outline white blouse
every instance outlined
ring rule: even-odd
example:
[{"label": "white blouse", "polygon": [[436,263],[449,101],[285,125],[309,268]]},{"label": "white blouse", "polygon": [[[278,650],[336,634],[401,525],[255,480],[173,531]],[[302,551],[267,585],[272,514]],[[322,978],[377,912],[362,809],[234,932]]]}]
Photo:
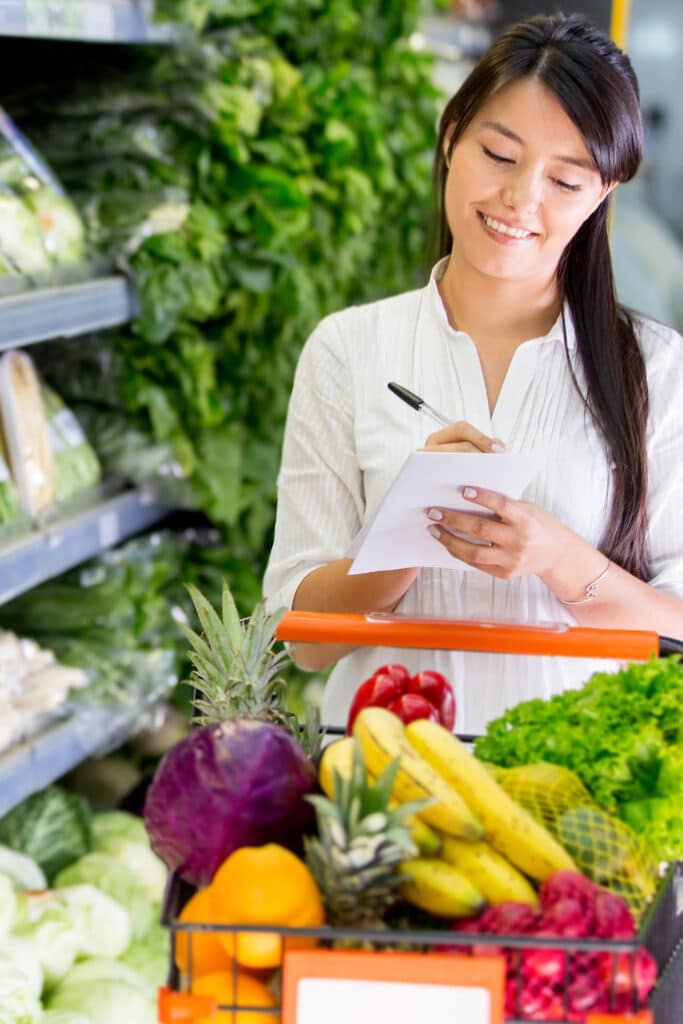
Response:
[{"label": "white blouse", "polygon": [[[336,313],[320,322],[302,350],[290,399],[278,487],[278,505],[274,544],[263,584],[268,608],[290,607],[299,584],[313,569],[349,555],[355,537],[374,512],[410,452],[422,446],[436,425],[389,393],[386,382],[395,379],[454,420],[467,420],[490,436],[501,438],[512,452],[540,454],[546,468],[529,486],[522,497],[547,509],[596,547],[601,538],[610,502],[611,466],[602,440],[575,388],[565,353],[561,317],[546,336],[527,341],[516,349],[492,415],[477,351],[469,335],[451,328],[435,281],[446,265],[442,260],[425,288]],[[482,733],[488,721],[516,703],[578,687],[596,670],[613,671],[617,663],[584,659],[361,647],[338,662],[327,683],[322,710],[323,723],[343,726],[354,691],[379,665],[399,660],[412,671],[430,667],[444,673],[455,687],[458,732]],[[654,585],[683,598],[683,338],[673,330],[641,318],[637,329],[647,368],[651,406],[648,440],[650,540]],[[535,575],[504,581],[454,562],[450,570],[423,569],[395,610],[410,615],[526,622],[575,622],[571,613]],[[570,314],[564,310],[570,354],[579,383],[583,381]]]}]

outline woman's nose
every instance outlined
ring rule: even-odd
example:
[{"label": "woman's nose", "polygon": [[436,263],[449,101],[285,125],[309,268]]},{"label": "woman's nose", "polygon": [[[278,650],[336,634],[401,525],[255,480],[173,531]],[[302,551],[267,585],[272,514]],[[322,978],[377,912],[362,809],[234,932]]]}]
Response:
[{"label": "woman's nose", "polygon": [[541,195],[541,182],[540,177],[532,172],[520,171],[508,179],[502,191],[502,199],[505,206],[518,212],[532,212],[536,210],[539,204]]}]

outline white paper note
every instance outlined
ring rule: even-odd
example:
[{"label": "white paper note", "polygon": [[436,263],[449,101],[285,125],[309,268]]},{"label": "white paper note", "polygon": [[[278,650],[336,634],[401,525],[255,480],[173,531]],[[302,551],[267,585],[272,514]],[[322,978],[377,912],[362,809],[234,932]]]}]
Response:
[{"label": "white paper note", "polygon": [[411,453],[386,494],[371,522],[363,529],[361,541],[349,573],[354,574],[418,566],[436,568],[471,568],[461,562],[454,563],[453,557],[428,531],[430,521],[425,513],[433,506],[477,513],[482,509],[462,496],[462,488],[468,486],[495,491],[518,500],[531,480],[542,469],[542,460],[535,456],[510,453],[490,454],[481,453],[425,452]]}]

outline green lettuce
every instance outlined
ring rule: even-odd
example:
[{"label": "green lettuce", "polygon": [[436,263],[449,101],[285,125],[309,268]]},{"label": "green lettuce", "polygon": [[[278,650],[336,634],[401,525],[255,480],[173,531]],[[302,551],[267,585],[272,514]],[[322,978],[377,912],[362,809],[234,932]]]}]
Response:
[{"label": "green lettuce", "polygon": [[582,689],[569,691],[545,701],[538,699],[521,703],[490,723],[484,736],[476,741],[476,753],[481,759],[506,767],[541,761],[564,765],[578,774],[601,807],[622,817],[643,836],[659,859],[669,860],[683,857],[683,666],[678,658],[651,658],[647,663],[633,663],[617,673],[596,673]]}]

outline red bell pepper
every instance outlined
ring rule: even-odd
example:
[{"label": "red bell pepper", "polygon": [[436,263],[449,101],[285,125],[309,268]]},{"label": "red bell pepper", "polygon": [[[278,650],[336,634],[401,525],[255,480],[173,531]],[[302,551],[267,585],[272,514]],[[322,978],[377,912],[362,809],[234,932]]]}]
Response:
[{"label": "red bell pepper", "polygon": [[404,665],[390,664],[379,667],[357,690],[350,709],[347,724],[347,734],[351,734],[354,721],[359,712],[367,706],[383,707],[395,714],[405,723],[421,718],[425,718],[437,722],[450,730],[454,728],[456,707],[453,690],[447,679],[441,674],[432,670],[424,670],[412,676]]}]

